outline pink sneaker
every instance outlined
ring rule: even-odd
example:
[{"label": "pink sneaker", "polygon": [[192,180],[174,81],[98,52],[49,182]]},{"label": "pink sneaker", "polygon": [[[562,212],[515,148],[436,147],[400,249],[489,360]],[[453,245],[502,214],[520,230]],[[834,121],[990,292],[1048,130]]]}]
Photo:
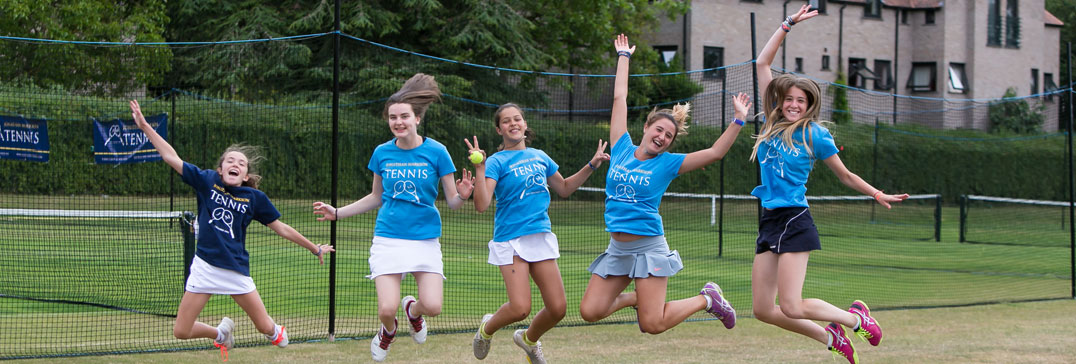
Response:
[{"label": "pink sneaker", "polygon": [[826,326],[825,330],[831,337],[832,342],[830,347],[828,349],[832,352],[834,356],[840,356],[846,359],[851,364],[858,364],[859,362],[858,357],[852,344],[841,325],[835,323],[831,323]]},{"label": "pink sneaker", "polygon": [[715,283],[708,281],[700,291],[700,295],[709,296],[711,304],[706,310],[709,313],[720,320],[727,329],[731,329],[735,326],[736,320],[736,313],[734,309],[723,297],[721,288]]},{"label": "pink sneaker", "polygon": [[878,346],[882,338],[882,331],[877,321],[870,315],[870,311],[867,305],[863,302],[859,300],[855,300],[848,311],[859,316],[861,321],[859,330],[854,330],[856,334],[873,346]]}]

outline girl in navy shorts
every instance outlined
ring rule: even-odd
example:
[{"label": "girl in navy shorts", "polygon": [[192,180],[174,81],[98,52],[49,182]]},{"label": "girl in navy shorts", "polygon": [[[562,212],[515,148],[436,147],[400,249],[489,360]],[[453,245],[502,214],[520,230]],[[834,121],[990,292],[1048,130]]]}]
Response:
[{"label": "girl in navy shorts", "polygon": [[[526,146],[534,138],[519,106],[510,103],[500,106],[494,115],[494,126],[503,141],[495,154],[475,165],[476,180],[474,198],[476,210],[482,212],[488,208],[495,194],[497,202],[493,239],[489,243],[488,263],[498,266],[505,283],[508,299],[495,313],[485,315],[480,323],[472,344],[475,357],[481,360],[488,354],[493,333],[505,326],[525,319],[531,312],[531,277],[541,293],[544,306],[535,316],[528,328],[514,331],[513,340],[527,355],[529,364],[546,363],[539,338],[559,322],[566,314],[565,290],[557,262],[559,247],[557,236],[552,233],[548,211],[550,203],[550,189],[565,198],[578,189],[593,172],[611,157],[604,152],[608,144],[600,139],[594,156],[572,176],[565,178],[559,173],[559,166],[544,151]],[[470,151],[484,154],[474,136],[474,143],[465,140]]]},{"label": "girl in navy shorts", "polygon": [[[595,322],[625,307],[636,306],[639,326],[643,332],[657,334],[674,327],[694,313],[705,310],[721,320],[725,327],[731,329],[735,323],[735,311],[722,296],[719,286],[712,282],[706,283],[697,296],[666,302],[668,279],[682,269],[682,262],[677,251],[671,250],[665,238],[659,208],[662,196],[672,180],[681,174],[700,168],[723,158],[735,140],[750,104],[747,96],[741,93],[733,99],[736,119],[711,147],[686,154],[667,152],[677,135],[685,133],[689,109],[687,104],[651,112],[645,123],[640,144],[634,145],[627,131],[627,104],[629,60],[635,48],[629,45],[627,37],[622,34],[613,42],[619,57],[616,73],[610,126],[611,158],[606,180],[606,195],[605,222],[611,238],[607,249],[593,261],[588,269],[592,274],[580,305],[580,314],[587,322]],[[622,292],[634,280],[635,292]]]},{"label": "girl in navy shorts", "polygon": [[182,180],[195,190],[199,209],[197,216],[197,248],[176,317],[173,335],[179,339],[204,338],[214,339],[214,345],[220,348],[222,356],[227,360],[227,352],[234,344],[234,322],[226,316],[216,328],[197,321],[197,317],[213,294],[226,294],[231,296],[249,316],[258,331],[264,334],[274,346],[285,347],[289,342],[284,326],[279,325],[269,316],[250,275],[249,255],[245,247],[246,229],[253,220],[265,225],[281,236],[309,250],[323,263],[324,253],[335,251],[331,245],[316,245],[280,219],[281,215],[264,193],[256,188],[261,178],[253,168],[259,159],[253,147],[233,145],[228,148],[220,158],[215,169],[204,170],[182,160],[171,145],[166,141],[147,123],[136,100],[131,100],[130,105],[135,123],[146,135],[166,163],[181,175]]},{"label": "girl in navy shorts", "polygon": [[[858,357],[842,326],[847,326],[873,345],[878,345],[882,337],[881,329],[871,315],[866,304],[857,299],[846,312],[820,299],[803,299],[801,295],[810,251],[821,249],[817,230],[813,223],[805,196],[807,179],[815,160],[822,160],[838,177],[842,183],[862,193],[873,196],[878,203],[890,209],[890,203],[903,201],[908,195],[889,195],[873,187],[845,167],[837,155],[838,150],[829,131],[818,122],[821,97],[819,87],[812,80],[787,74],[774,78],[769,67],[790,26],[818,15],[805,4],[796,14],[789,16],[768,42],[759,56],[756,65],[762,91],[766,122],[756,140],[751,157],[760,163],[762,184],[751,192],[760,199],[764,210],[760,223],[752,272],[753,304],[754,315],[761,321],[810,337],[827,345],[828,349],[852,363],[858,363]],[[831,322],[823,327],[810,320]],[[773,303],[779,298],[779,306]]]}]

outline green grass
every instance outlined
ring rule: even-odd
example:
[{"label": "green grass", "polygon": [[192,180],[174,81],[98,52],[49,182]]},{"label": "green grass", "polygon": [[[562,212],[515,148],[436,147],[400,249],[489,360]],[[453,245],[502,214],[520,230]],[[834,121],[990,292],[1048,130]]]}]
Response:
[{"label": "green grass", "polygon": [[[0,350],[4,356],[173,349],[205,346],[171,338],[172,319],[183,291],[182,239],[174,222],[166,221],[133,225],[125,220],[24,219],[0,216],[0,267],[0,294],[42,299],[78,301],[136,310],[131,312],[81,304],[0,297],[0,326],[8,332],[40,332],[44,335],[0,335]],[[822,237],[823,250],[812,254],[803,296],[820,298],[841,306],[857,298],[869,302],[874,309],[942,306],[1069,297],[1071,280],[1067,247],[1006,244],[958,244],[956,207],[943,208],[942,242],[934,242],[933,202],[911,202],[888,211],[865,203],[814,203],[811,209]],[[717,281],[741,315],[750,315],[750,272],[754,251],[756,206],[752,203],[726,201],[722,220],[725,233],[720,256],[718,226],[710,224],[710,200],[669,198],[662,205],[667,240],[683,257],[685,269],[669,281],[669,300],[694,295],[705,281]],[[328,263],[320,267],[308,252],[252,223],[248,237],[252,274],[270,314],[287,327],[295,341],[325,339],[329,323]],[[482,313],[494,311],[506,298],[498,269],[486,263],[494,213],[477,214],[468,206],[456,212],[441,206],[444,227],[441,239],[446,275],[443,315],[432,319],[433,329],[444,332],[472,331]],[[376,296],[372,282],[365,278],[374,212],[337,222],[335,333],[337,338],[370,336],[376,329]],[[602,202],[582,199],[555,200],[550,211],[561,248],[560,266],[570,307],[577,307],[589,276],[585,267],[607,247],[608,234],[603,231]],[[168,199],[117,197],[84,197],[40,202],[46,206],[88,209],[168,209]],[[317,243],[329,242],[329,223],[314,221],[309,201],[276,200],[285,221]],[[237,337],[242,346],[264,342],[229,296],[213,297],[199,318],[214,325],[222,316],[231,316],[241,323]],[[195,210],[193,198],[176,199],[176,210]],[[1004,230],[1012,220],[1001,215],[995,221],[978,221]],[[632,312],[622,311],[605,321],[622,322],[635,320]],[[564,324],[582,324],[575,310],[570,309]],[[404,280],[403,294],[415,294],[414,280]],[[85,341],[84,332],[95,332],[95,340]],[[542,307],[534,288],[534,308]]]}]

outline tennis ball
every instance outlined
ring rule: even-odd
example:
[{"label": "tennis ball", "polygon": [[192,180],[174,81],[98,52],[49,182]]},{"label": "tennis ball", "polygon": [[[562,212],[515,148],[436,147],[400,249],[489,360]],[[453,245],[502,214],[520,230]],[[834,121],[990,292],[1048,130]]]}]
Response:
[{"label": "tennis ball", "polygon": [[475,151],[470,154],[469,159],[473,164],[477,164],[482,163],[483,159],[484,161],[484,157],[481,152]]}]

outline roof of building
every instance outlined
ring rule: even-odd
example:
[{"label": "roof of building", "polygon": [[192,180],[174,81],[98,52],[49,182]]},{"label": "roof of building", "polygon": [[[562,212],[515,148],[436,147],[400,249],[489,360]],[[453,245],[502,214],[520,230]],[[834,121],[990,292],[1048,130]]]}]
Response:
[{"label": "roof of building", "polygon": [[1044,18],[1045,22],[1046,25],[1061,26],[1065,25],[1064,24],[1061,20],[1052,14],[1048,11],[1044,10],[1045,14]]},{"label": "roof of building", "polygon": [[[940,0],[881,0],[886,5],[892,7],[918,9],[924,9],[939,8],[943,7],[944,1]],[[867,2],[865,0],[861,2]]]}]

